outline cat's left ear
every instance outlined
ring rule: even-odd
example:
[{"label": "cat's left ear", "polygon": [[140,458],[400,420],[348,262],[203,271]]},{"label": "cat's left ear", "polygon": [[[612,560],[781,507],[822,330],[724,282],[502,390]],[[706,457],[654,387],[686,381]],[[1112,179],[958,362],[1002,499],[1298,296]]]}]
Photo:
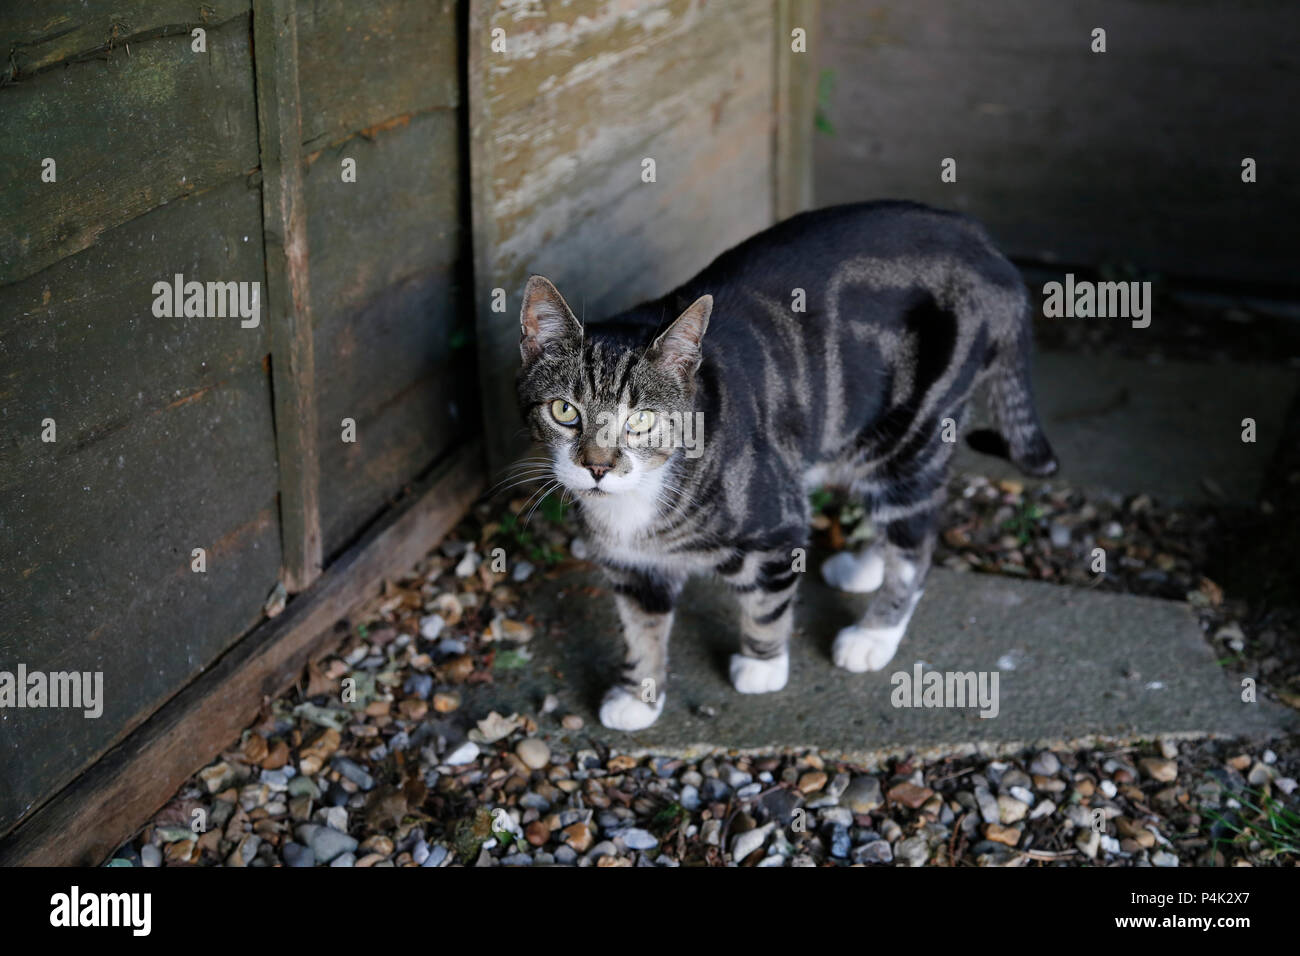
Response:
[{"label": "cat's left ear", "polygon": [[656,364],[677,370],[687,379],[694,375],[701,361],[701,341],[707,328],[713,305],[713,297],[707,294],[700,297],[679,316],[653,343],[647,353],[650,360]]}]

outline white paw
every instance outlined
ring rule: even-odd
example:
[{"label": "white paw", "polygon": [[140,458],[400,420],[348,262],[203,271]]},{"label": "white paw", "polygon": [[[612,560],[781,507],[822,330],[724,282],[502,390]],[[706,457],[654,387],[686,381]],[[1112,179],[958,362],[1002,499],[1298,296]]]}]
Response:
[{"label": "white paw", "polygon": [[789,654],[783,654],[775,658],[765,660],[734,654],[730,661],[730,678],[735,689],[741,693],[752,694],[779,691],[786,686],[789,668]]},{"label": "white paw", "polygon": [[855,625],[841,629],[834,643],[832,653],[834,665],[856,673],[880,670],[893,658],[906,628],[905,623],[887,628],[866,628]]},{"label": "white paw", "polygon": [[827,584],[836,589],[853,593],[866,593],[876,590],[882,584],[884,575],[884,560],[876,550],[869,550],[860,554],[844,551],[836,554],[823,563],[821,570],[822,577]]},{"label": "white paw", "polygon": [[661,714],[664,703],[664,694],[660,691],[654,703],[643,702],[637,695],[623,687],[613,687],[606,694],[601,704],[599,716],[602,725],[610,729],[625,731],[634,731],[644,729],[652,725]]}]

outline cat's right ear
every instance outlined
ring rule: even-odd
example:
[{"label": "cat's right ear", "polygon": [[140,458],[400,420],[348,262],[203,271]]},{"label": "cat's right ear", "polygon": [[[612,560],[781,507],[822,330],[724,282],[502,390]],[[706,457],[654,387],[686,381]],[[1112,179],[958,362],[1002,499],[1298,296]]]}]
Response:
[{"label": "cat's right ear", "polygon": [[548,346],[568,341],[578,344],[582,339],[582,327],[558,291],[550,281],[539,275],[534,275],[529,278],[524,291],[520,320],[521,326],[520,353],[524,364],[532,362],[544,352]]}]

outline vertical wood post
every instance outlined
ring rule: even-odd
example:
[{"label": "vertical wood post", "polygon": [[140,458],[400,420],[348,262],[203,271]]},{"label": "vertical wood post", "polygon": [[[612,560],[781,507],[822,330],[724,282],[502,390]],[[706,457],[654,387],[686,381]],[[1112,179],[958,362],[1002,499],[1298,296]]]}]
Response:
[{"label": "vertical wood post", "polygon": [[272,386],[280,482],[279,498],[285,587],[291,592],[303,590],[321,574],[322,551],[319,504],[319,467],[314,379],[313,329],[310,306],[307,244],[302,180],[303,164],[298,75],[297,25],[294,0],[253,0],[254,57],[262,175],[263,229],[266,269],[266,315],[270,324]]},{"label": "vertical wood post", "polygon": [[[775,72],[776,90],[774,137],[774,218],[778,221],[813,207],[812,157],[817,78],[818,0],[776,0]],[[797,27],[806,31],[807,52],[796,53],[791,50],[792,32]]]}]

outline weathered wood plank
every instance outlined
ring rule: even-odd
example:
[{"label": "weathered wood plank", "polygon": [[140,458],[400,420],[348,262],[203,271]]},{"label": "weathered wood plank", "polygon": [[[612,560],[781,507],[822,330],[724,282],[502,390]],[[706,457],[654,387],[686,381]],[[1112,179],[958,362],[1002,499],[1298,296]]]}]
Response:
[{"label": "weathered wood plank", "polygon": [[296,0],[255,0],[253,13],[263,193],[263,207],[267,284],[267,310],[272,346],[276,433],[280,474],[280,510],[285,587],[292,593],[305,589],[320,575],[322,566],[314,347],[311,313],[309,251],[303,194],[302,124],[299,99]]},{"label": "weathered wood plank", "polygon": [[308,659],[333,645],[332,627],[351,607],[376,592],[386,577],[403,572],[421,558],[459,519],[483,486],[481,448],[474,444],[455,453],[429,477],[405,507],[395,509],[383,523],[330,568],[312,588],[291,602],[286,611],[248,636],[169,702],[140,728],[0,842],[0,865],[97,865],[111,853],[175,792],[183,781],[228,745],[255,717],[265,697],[275,697],[300,676]]},{"label": "weathered wood plank", "polygon": [[0,85],[26,79],[40,71],[91,58],[107,58],[119,51],[125,54],[127,46],[163,36],[189,35],[194,28],[212,29],[249,12],[251,0],[209,0],[199,3],[189,0],[83,0],[79,2],[44,2],[23,4],[5,11],[5,19],[0,25],[0,47],[9,52],[8,61],[0,72]]},{"label": "weathered wood plank", "polygon": [[[817,78],[818,0],[777,0],[777,25],[775,33],[776,89],[775,117],[776,127],[775,162],[775,220],[781,220],[813,206],[813,160],[812,151]],[[802,30],[801,50],[796,50],[795,30]]]},{"label": "weathered wood plank", "polygon": [[[1300,81],[1300,13],[1285,0],[1229,4],[1199,0],[1174,5],[1133,0],[1086,0],[1062,5],[1013,0],[999,4],[883,2],[868,7],[850,0],[825,0],[820,67],[831,72],[834,91],[827,113],[835,135],[817,134],[815,156],[817,205],[881,197],[911,198],[969,212],[983,219],[1011,253],[1027,258],[1068,263],[1127,263],[1166,274],[1297,284],[1296,244],[1291,212],[1300,208],[1300,180],[1289,173],[1300,146],[1292,94]],[[947,156],[957,159],[957,183],[940,183],[940,161]],[[1091,53],[1091,30],[1106,28],[1108,53]],[[1258,183],[1241,182],[1242,158],[1257,159]]]},{"label": "weathered wood plank", "polygon": [[[397,340],[389,347],[380,335],[372,340],[377,355],[348,369],[353,376],[379,368],[394,350],[420,349],[420,367],[409,382],[396,392],[377,375],[376,394],[353,392],[331,394],[321,406],[321,508],[326,554],[336,554],[451,445],[478,428],[473,406],[473,358],[468,346],[453,351],[443,342],[430,342],[428,335],[411,341],[401,318],[390,320]],[[381,308],[439,302],[443,297],[440,281],[410,283],[399,297],[382,304]],[[339,421],[346,417],[356,421],[356,442],[342,442]],[[394,316],[410,315],[403,309]]]},{"label": "weathered wood plank", "polygon": [[303,140],[311,151],[372,127],[403,120],[426,110],[456,108],[460,102],[456,0],[378,0],[361,4],[348,0],[298,0],[300,81],[303,109]]},{"label": "weathered wood plank", "polygon": [[[239,318],[155,317],[153,284],[180,273],[190,280],[262,282],[260,192],[241,178],[159,208],[106,234],[103,241],[0,292],[0,511],[0,668],[103,670],[108,698],[104,716],[91,720],[65,710],[11,712],[0,740],[0,830],[92,760],[257,621],[280,567],[269,380],[260,364],[268,346],[265,323],[243,329]],[[191,551],[206,548],[208,571],[191,572]],[[57,442],[41,441],[45,418],[55,420]]]},{"label": "weathered wood plank", "polygon": [[[460,226],[460,111],[437,110],[421,113],[371,139],[357,137],[315,154],[306,172],[305,189],[319,391],[321,495],[324,550],[327,557],[350,543],[394,495],[459,438],[476,402],[472,354],[472,323],[461,311],[467,296],[465,233]],[[342,441],[342,419],[356,422],[355,443]],[[342,160],[355,161],[356,181],[343,181]]]},{"label": "weathered wood plank", "polygon": [[[454,278],[461,266],[464,233],[459,222],[462,193],[458,111],[440,110],[420,115],[371,139],[357,138],[314,155],[304,176],[313,316],[318,326],[338,313],[352,313],[396,285],[421,275],[438,274]],[[341,173],[344,158],[356,162],[356,182],[344,182]],[[412,321],[442,323],[443,314],[426,317],[412,317]],[[454,308],[450,298],[440,309]],[[332,389],[333,380],[321,380]]]},{"label": "weathered wood plank", "polygon": [[[727,247],[770,224],[773,210],[774,3],[703,4],[695,0],[577,0],[563,5],[502,6],[485,1],[470,5],[470,140],[481,391],[487,421],[517,421],[513,384],[518,358],[518,294],[529,271],[541,272],[556,280],[575,308],[595,317],[661,293],[690,276]],[[495,472],[520,450],[512,428],[489,429],[489,460]],[[507,312],[489,312],[494,287],[507,290]],[[506,52],[493,52],[491,30],[505,29]],[[656,161],[656,183],[642,182],[643,159]]]},{"label": "weathered wood plank", "polygon": [[[168,204],[113,231],[100,243],[28,279],[0,288],[0,492],[42,473],[104,436],[135,421],[194,399],[262,360],[268,350],[267,322],[244,329],[239,318],[154,317],[154,282],[172,282],[176,272],[198,281],[263,281],[260,191],[240,178],[205,193]],[[40,421],[48,415],[56,419],[58,443],[42,443]]]},{"label": "weathered wood plank", "polygon": [[[29,80],[0,87],[0,175],[0,208],[5,210],[5,227],[0,230],[0,286],[21,279],[95,243],[105,232],[166,202],[202,192],[254,169],[258,166],[256,117],[253,105],[253,74],[246,17],[238,16],[208,31],[206,54],[192,52],[188,35],[162,36],[112,53],[107,59],[86,60],[43,72]],[[56,182],[42,182],[43,159],[55,160]]]},{"label": "weathered wood plank", "polygon": [[[57,789],[159,705],[259,619],[263,602],[276,580],[280,560],[275,507],[275,468],[267,377],[256,364],[193,399],[138,418],[64,456],[51,451],[41,471],[7,489],[0,538],[0,662],[10,672],[20,662],[33,671],[103,672],[103,716],[91,719],[69,709],[6,710],[5,731],[0,737],[0,830],[7,828],[34,802]],[[191,569],[194,548],[206,550],[204,573]]]}]

